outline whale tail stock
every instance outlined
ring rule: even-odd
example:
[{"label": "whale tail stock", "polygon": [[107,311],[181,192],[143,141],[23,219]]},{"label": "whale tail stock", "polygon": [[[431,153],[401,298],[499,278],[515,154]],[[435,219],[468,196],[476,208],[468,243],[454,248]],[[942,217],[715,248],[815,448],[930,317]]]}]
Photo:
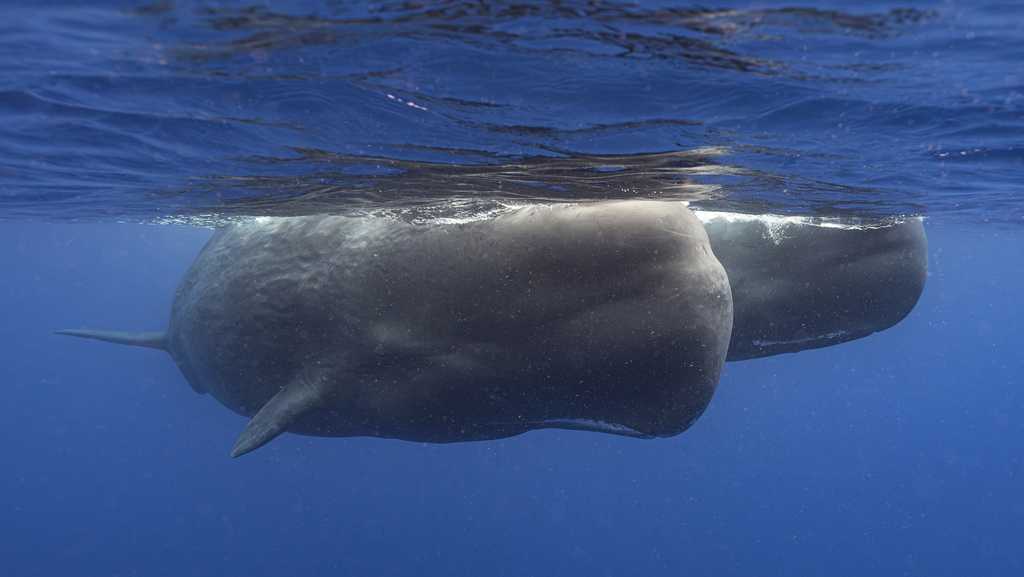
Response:
[{"label": "whale tail stock", "polygon": [[[252,418],[236,442],[231,453],[231,457],[237,457],[252,451],[266,444],[287,430],[288,426],[307,412],[322,405],[326,395],[326,376],[319,371],[300,373],[268,401]],[[166,332],[133,332],[80,329],[55,330],[55,334],[98,340],[118,344],[151,348],[167,351]],[[200,393],[206,391],[193,385],[193,389]]]},{"label": "whale tail stock", "polygon": [[118,344],[151,348],[166,351],[166,331],[144,332],[133,332],[80,329],[66,329],[55,331],[57,334],[104,341]]}]

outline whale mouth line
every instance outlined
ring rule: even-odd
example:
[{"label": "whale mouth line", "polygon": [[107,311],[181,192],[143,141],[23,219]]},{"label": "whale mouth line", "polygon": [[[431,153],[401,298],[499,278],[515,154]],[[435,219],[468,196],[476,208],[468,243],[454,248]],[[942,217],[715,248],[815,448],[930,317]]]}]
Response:
[{"label": "whale mouth line", "polygon": [[556,419],[547,419],[535,422],[529,424],[542,428],[552,428],[606,433],[637,438],[654,438],[655,435],[645,433],[628,426],[595,419],[573,418],[560,418]]},{"label": "whale mouth line", "polygon": [[805,344],[806,343],[820,341],[829,341],[847,336],[851,332],[844,330],[839,330],[816,336],[785,340],[774,340],[756,339],[752,341],[753,345],[760,348],[766,348],[783,345]]}]

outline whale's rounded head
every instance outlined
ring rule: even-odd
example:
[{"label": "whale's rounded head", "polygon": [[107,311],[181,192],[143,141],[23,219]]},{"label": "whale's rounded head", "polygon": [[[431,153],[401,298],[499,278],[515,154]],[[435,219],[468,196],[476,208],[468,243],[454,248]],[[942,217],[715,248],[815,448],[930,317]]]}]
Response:
[{"label": "whale's rounded head", "polygon": [[922,293],[927,275],[927,242],[921,217],[892,222],[827,221],[787,217],[702,214],[714,249],[729,275],[734,299],[735,318],[728,360],[741,360],[822,347],[860,338],[893,326],[911,312]]}]

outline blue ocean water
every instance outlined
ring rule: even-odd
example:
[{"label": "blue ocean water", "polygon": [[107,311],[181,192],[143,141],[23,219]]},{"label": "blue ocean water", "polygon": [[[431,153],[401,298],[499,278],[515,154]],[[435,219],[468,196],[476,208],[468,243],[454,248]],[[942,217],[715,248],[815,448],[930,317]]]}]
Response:
[{"label": "blue ocean water", "polygon": [[[0,27],[0,268],[2,378],[7,406],[0,427],[9,452],[0,482],[0,574],[5,575],[710,575],[1016,575],[1024,573],[1021,440],[1024,436],[1019,290],[1024,277],[1024,3],[1018,2],[421,2],[58,2],[6,3]],[[190,389],[163,353],[62,339],[51,331],[80,325],[144,331],[164,327],[177,283],[216,225],[236,217],[386,210],[462,216],[504,201],[593,200],[616,198],[680,199],[705,209],[778,214],[877,217],[924,215],[929,239],[929,277],[914,312],[892,329],[840,346],[728,364],[712,403],[694,427],[678,437],[648,441],[573,431],[539,431],[496,442],[436,445],[373,439],[320,439],[286,435],[242,460],[226,456],[245,421]]]}]

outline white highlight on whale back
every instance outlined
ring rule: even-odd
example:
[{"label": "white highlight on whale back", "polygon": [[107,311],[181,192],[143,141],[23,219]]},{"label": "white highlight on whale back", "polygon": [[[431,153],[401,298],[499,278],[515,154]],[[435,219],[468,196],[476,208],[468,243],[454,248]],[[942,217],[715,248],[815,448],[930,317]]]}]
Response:
[{"label": "white highlight on whale back", "polygon": [[787,215],[765,214],[753,214],[703,210],[691,207],[694,213],[701,221],[705,223],[718,219],[723,219],[729,222],[760,222],[768,226],[780,226],[795,225],[854,230],[865,230],[891,227],[911,219],[924,219],[918,216],[899,216],[881,219],[871,219],[852,217],[791,216]]},{"label": "white highlight on whale back", "polygon": [[752,214],[702,210],[694,209],[694,213],[701,222],[706,224],[716,220],[724,220],[731,223],[741,223],[758,222],[764,225],[768,238],[776,244],[781,243],[786,237],[786,232],[792,227],[812,227],[848,230],[868,230],[892,227],[912,219],[924,219],[919,216],[898,216],[880,219],[872,219],[852,217],[793,216],[769,214]]},{"label": "white highlight on whale back", "polygon": [[[561,201],[492,200],[485,204],[471,198],[452,198],[440,204],[421,207],[364,209],[351,213],[338,213],[353,216],[395,217],[417,224],[460,224],[491,219],[502,214],[538,204],[585,204],[592,201],[569,202]],[[690,201],[680,200],[681,204],[690,208],[700,221],[706,224],[715,220],[740,223],[759,222],[765,226],[770,238],[777,243],[784,239],[786,228],[793,226],[805,226],[851,230],[867,230],[891,227],[913,219],[924,220],[924,216],[902,215],[884,218],[797,216],[774,214],[756,214],[708,210],[693,206]],[[168,216],[155,219],[150,223],[160,225],[183,225],[213,229],[233,224],[255,223],[267,225],[288,216],[223,215],[212,213],[181,216]]]}]

